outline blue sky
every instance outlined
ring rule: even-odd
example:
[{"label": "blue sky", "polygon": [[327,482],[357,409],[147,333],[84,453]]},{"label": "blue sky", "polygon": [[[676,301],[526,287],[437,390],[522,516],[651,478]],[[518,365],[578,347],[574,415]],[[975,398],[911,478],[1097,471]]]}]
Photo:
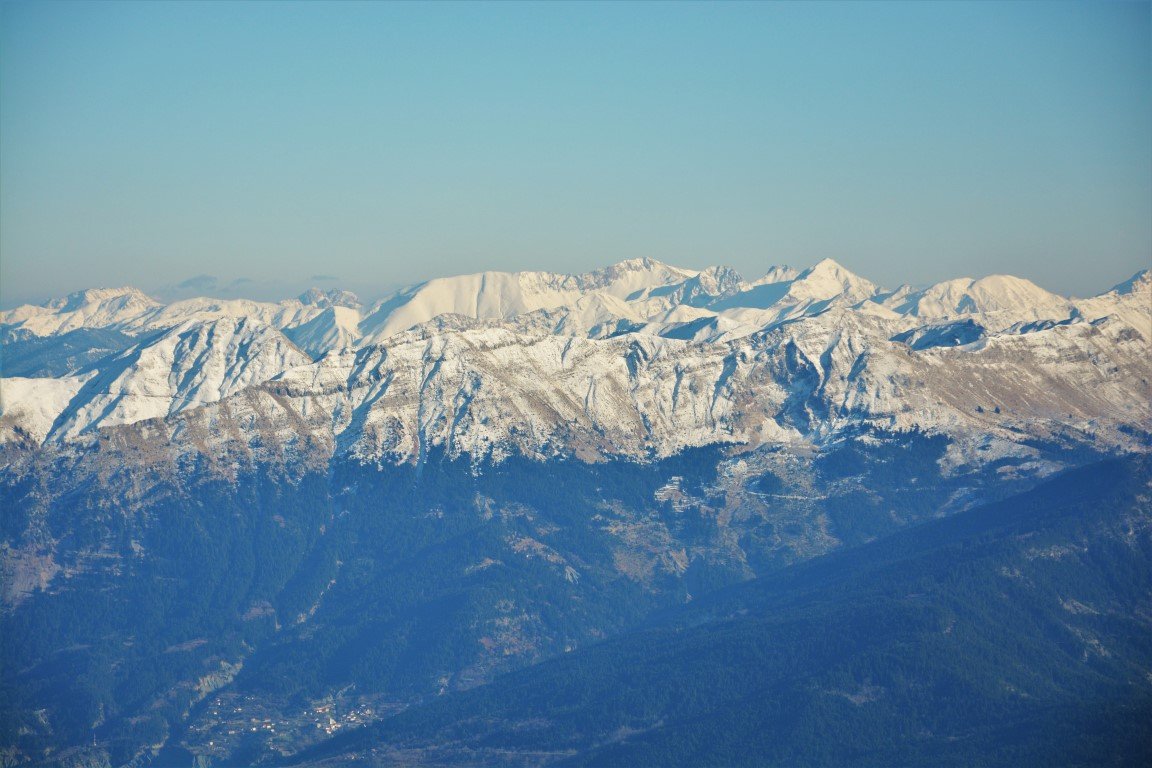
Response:
[{"label": "blue sky", "polygon": [[373,294],[389,285],[483,269],[583,271],[627,258],[649,256],[686,267],[727,263],[753,278],[777,262],[805,266],[827,256],[884,285],[1008,272],[1064,293],[1092,294],[1152,264],[1152,34],[1148,3],[709,3],[78,3],[0,4],[0,299],[6,306],[96,285],[133,284],[150,291],[207,274],[223,289],[267,296],[321,282]]}]

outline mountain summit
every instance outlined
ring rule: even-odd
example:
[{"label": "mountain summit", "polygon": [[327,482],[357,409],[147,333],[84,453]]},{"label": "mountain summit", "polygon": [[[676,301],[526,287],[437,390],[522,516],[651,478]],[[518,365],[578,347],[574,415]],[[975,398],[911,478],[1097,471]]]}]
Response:
[{"label": "mountain summit", "polygon": [[789,291],[792,295],[809,299],[824,300],[839,298],[849,301],[862,301],[875,295],[878,291],[877,286],[852,272],[830,258],[825,258],[810,268],[802,272],[795,280]]}]

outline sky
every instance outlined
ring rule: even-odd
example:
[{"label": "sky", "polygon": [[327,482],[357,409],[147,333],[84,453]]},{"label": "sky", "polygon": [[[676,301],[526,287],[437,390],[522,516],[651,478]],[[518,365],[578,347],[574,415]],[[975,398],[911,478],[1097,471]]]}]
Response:
[{"label": "sky", "polygon": [[0,6],[0,305],[8,307],[95,286],[133,285],[160,295],[195,292],[279,298],[313,284],[351,289],[368,298],[394,286],[437,276],[492,270],[585,271],[629,258],[650,257],[686,268],[725,264],[754,279],[775,263],[804,267],[828,256],[883,286],[1010,272],[1068,296],[1095,294],[1152,264],[1152,27],[1149,3],[453,3],[3,2]]}]

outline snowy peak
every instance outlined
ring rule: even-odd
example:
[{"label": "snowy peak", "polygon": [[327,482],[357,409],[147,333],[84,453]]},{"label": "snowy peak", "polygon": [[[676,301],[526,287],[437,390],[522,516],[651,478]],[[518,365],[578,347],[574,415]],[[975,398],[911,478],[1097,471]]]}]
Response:
[{"label": "snowy peak", "polygon": [[683,283],[683,289],[679,296],[680,302],[695,305],[700,305],[705,301],[734,295],[745,288],[746,284],[742,276],[734,269],[723,266],[715,266],[706,269]]},{"label": "snowy peak", "polygon": [[1007,275],[992,275],[972,281],[966,292],[970,301],[968,305],[959,311],[993,312],[1018,309],[1022,307],[1051,308],[1066,312],[1071,307],[1067,300],[1040,287],[1028,280]]},{"label": "snowy peak", "polygon": [[787,266],[779,265],[770,267],[768,271],[759,279],[752,281],[751,285],[755,286],[794,281],[800,274],[800,270]]},{"label": "snowy peak", "polygon": [[340,305],[330,305],[309,321],[283,330],[284,335],[313,358],[318,359],[331,352],[344,350],[354,347],[360,336],[359,326],[362,316],[357,308]]},{"label": "snowy peak", "polygon": [[1074,308],[1071,302],[1040,287],[1028,280],[1006,275],[991,275],[980,279],[962,278],[941,282],[921,291],[899,291],[886,301],[885,305],[901,314],[928,319],[939,319],[966,316],[986,316],[998,330],[1020,322],[1067,318]]},{"label": "snowy peak", "polygon": [[[460,315],[480,320],[510,320],[518,316],[542,310],[575,309],[584,297],[597,294],[619,300],[642,296],[652,289],[680,283],[695,276],[697,272],[674,268],[652,259],[638,259],[624,262],[596,271],[577,275],[569,275],[547,272],[489,272],[435,279],[400,291],[376,305],[362,323],[365,343],[378,343],[397,333],[422,324],[441,314]],[[593,318],[597,324],[610,317]]]},{"label": "snowy peak", "polygon": [[628,297],[629,302],[640,308],[646,307],[650,310],[664,309],[682,305],[702,307],[721,299],[738,294],[750,287],[735,269],[724,266],[712,266],[680,281],[645,289]]},{"label": "snowy peak", "polygon": [[130,326],[164,306],[135,288],[98,288],[75,292],[63,298],[53,300],[39,306],[25,305],[6,312],[0,312],[0,323],[15,325],[39,336],[63,333],[81,328],[97,327],[118,329]]},{"label": "snowy peak", "polygon": [[874,296],[878,291],[877,285],[857,275],[830,258],[825,258],[812,267],[802,272],[793,282],[788,292],[793,297],[812,300],[827,300],[842,297],[851,302],[858,302]]},{"label": "snowy peak", "polygon": [[639,291],[680,282],[698,275],[697,271],[676,268],[654,259],[646,257],[637,259],[626,260],[602,269],[580,275],[576,275],[562,282],[573,284],[569,287],[585,292],[593,291],[607,293],[618,298],[627,298]]},{"label": "snowy peak", "polygon": [[709,305],[710,309],[749,329],[766,329],[783,322],[821,313],[834,306],[855,306],[877,295],[878,289],[873,283],[853,273],[830,259],[825,259],[799,274],[787,267],[775,267],[764,277],[751,284],[745,284],[741,293],[723,297]]},{"label": "snowy peak", "polygon": [[63,298],[45,302],[44,307],[61,312],[74,312],[85,308],[100,307],[114,307],[118,308],[135,307],[155,307],[161,304],[134,287],[122,287],[120,288],[94,288],[75,292]]},{"label": "snowy peak", "polygon": [[83,382],[55,419],[47,437],[68,438],[92,428],[131,423],[153,418],[160,418],[214,402],[269,379],[289,368],[312,362],[275,328],[251,319],[221,318],[205,322],[191,321],[102,361],[93,372],[81,378]]},{"label": "snowy peak", "polygon": [[1152,272],[1144,270],[1105,293],[1088,299],[1079,300],[1075,302],[1076,311],[1087,320],[1094,320],[1113,316],[1133,329],[1148,341],[1152,341]]}]

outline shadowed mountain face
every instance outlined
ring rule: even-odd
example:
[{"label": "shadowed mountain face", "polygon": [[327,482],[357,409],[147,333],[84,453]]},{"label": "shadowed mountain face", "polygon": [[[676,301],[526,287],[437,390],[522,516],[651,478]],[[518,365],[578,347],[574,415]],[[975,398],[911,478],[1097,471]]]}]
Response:
[{"label": "shadowed mountain face", "polygon": [[[919,762],[936,750],[961,762],[1038,755],[1043,727],[1088,735],[1071,697],[1094,697],[1107,722],[1125,722],[1141,683],[1120,673],[1145,658],[1133,628],[1146,616],[1133,591],[1147,580],[1132,552],[1144,552],[1147,465],[1135,458],[1043,485],[1061,472],[1147,451],[1152,443],[1152,310],[1147,273],[1094,299],[1065,300],[1018,279],[990,278],[887,291],[827,260],[803,272],[780,267],[751,282],[722,267],[696,272],[638,259],[584,275],[490,273],[428,281],[366,307],[348,293],[316,291],[279,303],[194,298],[165,305],[130,289],[94,290],[0,315],[5,367],[0,382],[0,754],[5,762],[62,765],[281,764],[305,755],[364,755],[385,761],[663,763],[817,762]],[[1123,508],[1127,534],[1112,536],[1099,515]],[[385,729],[322,747],[329,738],[373,722]],[[1038,517],[1036,497],[1049,500],[1054,518]],[[435,719],[458,706],[457,726]],[[838,747],[819,734],[848,731]],[[1114,498],[1095,477],[1115,479]]]},{"label": "shadowed mountain face", "polygon": [[853,764],[1140,765],[1152,755],[1152,619],[1152,516],[1149,512],[1150,464],[1144,458],[1090,465],[997,504],[976,508],[844,553],[830,555],[706,597],[652,619],[648,627],[395,716],[373,727],[341,736],[299,757],[307,765],[359,754],[384,764],[589,765],[601,766],[670,765]]}]

